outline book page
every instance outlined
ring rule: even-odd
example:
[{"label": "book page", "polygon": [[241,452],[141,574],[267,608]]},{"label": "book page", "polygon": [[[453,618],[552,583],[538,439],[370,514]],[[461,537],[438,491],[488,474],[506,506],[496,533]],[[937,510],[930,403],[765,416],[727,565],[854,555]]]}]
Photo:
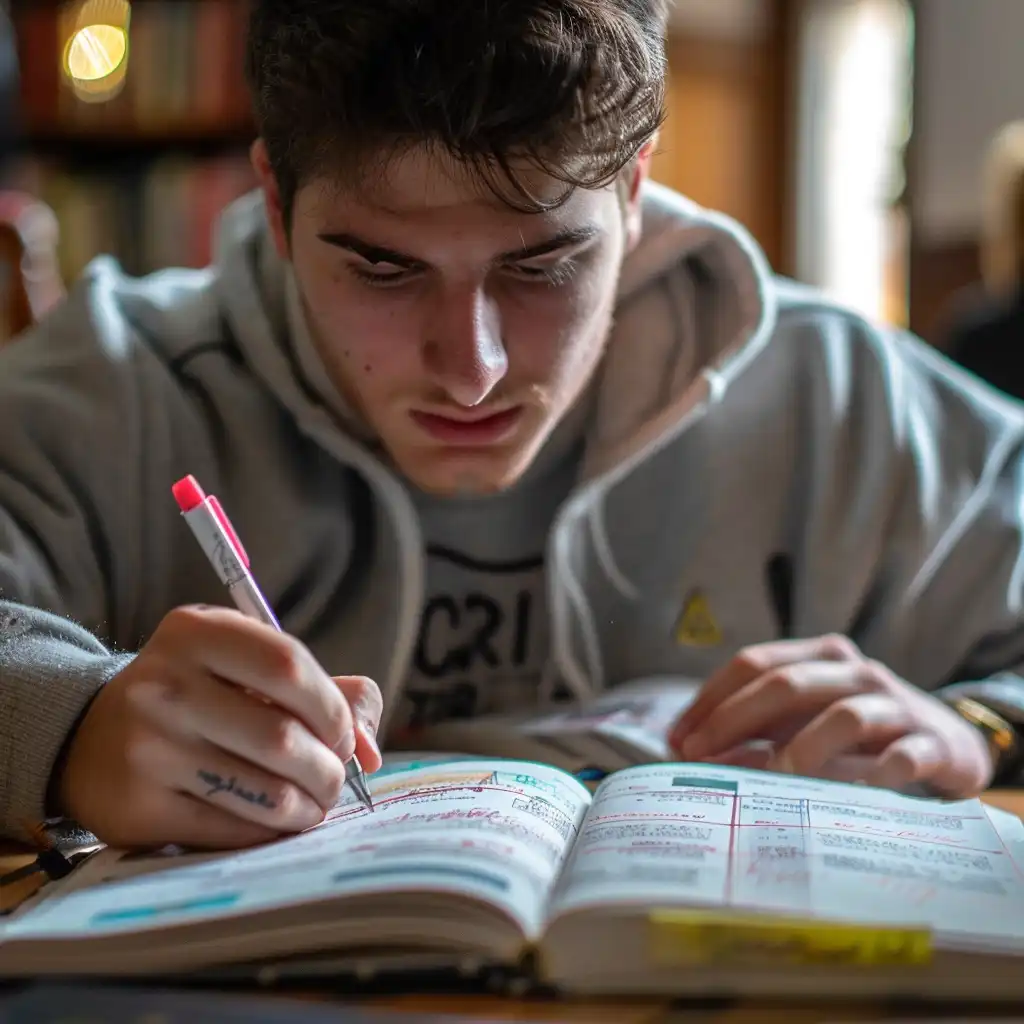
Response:
[{"label": "book page", "polygon": [[593,700],[582,703],[555,704],[543,710],[511,715],[492,715],[466,720],[449,720],[390,738],[405,750],[434,750],[522,759],[552,764],[572,773],[590,767],[609,773],[635,765],[669,760],[675,757],[668,742],[668,732],[699,691],[700,682],[682,677],[666,676],[638,679],[610,688]]},{"label": "book page", "polygon": [[612,688],[590,703],[571,707],[523,723],[520,728],[525,735],[540,738],[589,766],[600,768],[610,773],[633,765],[670,760],[674,756],[669,741],[669,732],[677,720],[695,698],[700,688],[699,681],[673,677],[655,678],[634,681]]},{"label": "book page", "polygon": [[971,946],[998,938],[1001,947],[1024,937],[1024,879],[1011,851],[1024,851],[1024,826],[1010,815],[1001,815],[996,828],[980,801],[944,802],[912,798],[881,790],[716,766],[675,764],[629,769],[605,781],[598,790],[552,905],[554,914],[591,905],[639,903],[653,907],[710,906],[877,924],[926,925]]},{"label": "book page", "polygon": [[160,928],[350,895],[409,891],[457,893],[498,906],[520,923],[527,937],[536,934],[551,887],[569,851],[591,797],[577,780],[553,768],[520,762],[459,760],[408,765],[392,764],[368,779],[376,810],[367,812],[349,791],[323,824],[296,836],[242,852],[180,856],[175,851],[131,856],[108,851],[69,877],[74,882],[8,922],[6,938],[39,938]]}]

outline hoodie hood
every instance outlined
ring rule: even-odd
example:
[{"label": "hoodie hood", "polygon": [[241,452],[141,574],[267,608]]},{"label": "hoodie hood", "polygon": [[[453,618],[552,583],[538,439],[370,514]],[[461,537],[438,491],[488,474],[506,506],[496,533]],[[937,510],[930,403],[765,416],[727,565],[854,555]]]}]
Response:
[{"label": "hoodie hood", "polygon": [[668,440],[706,404],[720,398],[728,384],[744,369],[771,337],[776,315],[774,291],[769,285],[771,273],[759,248],[746,231],[728,217],[708,212],[663,186],[647,184],[643,200],[643,230],[640,243],[623,264],[615,323],[604,361],[593,438],[587,463],[588,476],[600,475]]},{"label": "hoodie hood", "polygon": [[[705,210],[653,182],[644,188],[642,240],[624,262],[613,329],[595,388],[594,415],[584,468],[585,478],[599,477],[666,442],[711,401],[715,400],[769,340],[775,321],[774,295],[765,258],[747,232],[729,218]],[[244,357],[304,430],[330,442],[329,449],[342,456],[364,448],[324,407],[295,350],[294,339],[305,327],[292,321],[302,313],[288,298],[289,265],[277,255],[267,228],[262,196],[253,192],[230,206],[222,217],[215,242],[215,262],[221,303]]]}]

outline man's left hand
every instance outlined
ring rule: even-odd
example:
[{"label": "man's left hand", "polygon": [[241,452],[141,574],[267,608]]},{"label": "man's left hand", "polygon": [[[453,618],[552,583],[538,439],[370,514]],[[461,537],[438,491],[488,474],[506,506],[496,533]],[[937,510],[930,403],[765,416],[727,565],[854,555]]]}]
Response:
[{"label": "man's left hand", "polygon": [[673,747],[683,759],[766,768],[806,776],[854,781],[897,790],[919,783],[946,797],[971,797],[990,785],[994,768],[984,737],[942,701],[902,680],[882,664],[865,657],[851,641],[841,635],[773,642],[746,648],[707,680],[696,700],[679,719],[670,734]]}]

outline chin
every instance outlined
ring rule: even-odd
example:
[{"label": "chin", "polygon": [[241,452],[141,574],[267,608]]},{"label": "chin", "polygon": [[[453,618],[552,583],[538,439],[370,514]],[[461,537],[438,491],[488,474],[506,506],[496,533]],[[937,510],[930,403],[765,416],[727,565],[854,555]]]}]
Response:
[{"label": "chin", "polygon": [[433,452],[428,454],[420,452],[395,459],[397,467],[403,475],[422,491],[444,497],[493,495],[513,487],[522,477],[533,461],[533,453],[475,453]]}]

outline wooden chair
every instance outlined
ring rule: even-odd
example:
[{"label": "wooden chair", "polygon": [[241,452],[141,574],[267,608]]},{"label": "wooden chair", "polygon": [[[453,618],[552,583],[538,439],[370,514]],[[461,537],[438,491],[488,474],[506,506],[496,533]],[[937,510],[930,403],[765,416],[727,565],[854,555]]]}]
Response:
[{"label": "wooden chair", "polygon": [[60,274],[57,253],[59,230],[57,220],[52,210],[44,203],[25,193],[0,190],[0,345],[8,343],[37,321],[64,296],[65,290]]}]

